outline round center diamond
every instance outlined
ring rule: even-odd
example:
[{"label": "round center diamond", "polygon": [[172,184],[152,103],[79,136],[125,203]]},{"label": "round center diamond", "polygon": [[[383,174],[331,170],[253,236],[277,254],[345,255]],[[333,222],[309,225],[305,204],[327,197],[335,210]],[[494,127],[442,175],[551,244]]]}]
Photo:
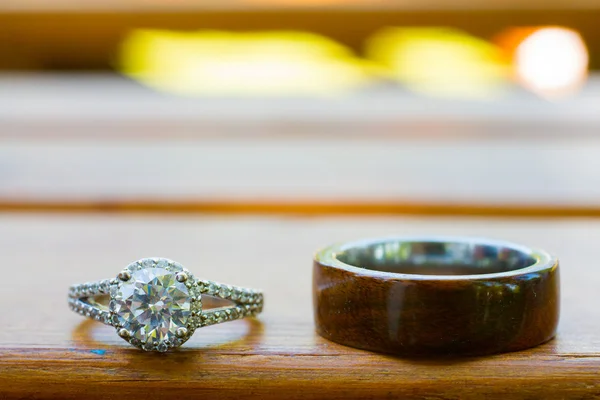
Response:
[{"label": "round center diamond", "polygon": [[132,337],[142,342],[157,344],[168,343],[174,344],[177,340],[176,332],[178,328],[185,328],[191,313],[190,294],[185,284],[177,281],[175,272],[159,267],[152,267],[138,270],[131,273],[131,278],[125,282],[121,282],[113,297],[114,303],[114,311],[121,326],[129,331]]}]

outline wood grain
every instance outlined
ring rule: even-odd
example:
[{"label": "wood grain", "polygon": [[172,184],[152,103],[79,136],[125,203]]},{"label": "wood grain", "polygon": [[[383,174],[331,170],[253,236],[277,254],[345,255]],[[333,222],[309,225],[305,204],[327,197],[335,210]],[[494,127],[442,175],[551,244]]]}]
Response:
[{"label": "wood grain", "polygon": [[[3,248],[0,287],[0,299],[4,305],[0,318],[0,398],[99,398],[132,396],[151,399],[184,398],[346,398],[434,397],[442,399],[571,398],[600,398],[600,291],[600,274],[595,262],[600,238],[600,221],[591,219],[553,220],[522,220],[376,217],[364,218],[333,217],[315,218],[226,216],[154,216],[83,214],[78,215],[0,214],[0,242]],[[413,360],[380,355],[338,345],[316,336],[312,319],[311,284],[311,253],[328,243],[390,234],[405,235],[474,235],[505,239],[545,249],[561,258],[563,292],[562,313],[557,339],[531,350],[479,358]],[[179,351],[166,355],[142,353],[128,346],[108,327],[83,320],[67,309],[66,290],[71,283],[109,277],[133,259],[152,255],[166,256],[181,262],[199,277],[265,289],[265,311],[257,322],[237,321],[202,329]]]}]

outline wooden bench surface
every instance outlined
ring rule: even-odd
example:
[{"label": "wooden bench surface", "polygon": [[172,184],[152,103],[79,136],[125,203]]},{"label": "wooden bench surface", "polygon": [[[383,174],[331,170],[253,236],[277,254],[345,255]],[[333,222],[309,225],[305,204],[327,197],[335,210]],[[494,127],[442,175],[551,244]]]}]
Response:
[{"label": "wooden bench surface", "polygon": [[[396,217],[328,217],[319,218],[218,216],[166,216],[5,214],[0,216],[0,240],[3,245],[3,278],[0,282],[0,299],[4,305],[0,318],[0,397],[101,398],[110,395],[126,395],[162,399],[178,396],[205,398],[338,398],[393,397],[418,395],[439,398],[506,398],[509,394],[522,398],[592,398],[600,395],[600,271],[597,264],[600,222],[596,220],[508,220]],[[544,248],[560,257],[562,272],[562,316],[557,339],[532,350],[480,358],[450,359],[402,359],[356,350],[329,342],[314,333],[311,298],[311,254],[319,247],[334,241],[390,234],[429,234],[488,235]],[[258,321],[237,321],[202,329],[180,350],[167,354],[146,354],[125,344],[110,327],[87,321],[67,309],[66,295],[68,284],[109,277],[133,259],[156,255],[170,257],[183,263],[199,276],[235,284],[264,288],[267,307]]]}]

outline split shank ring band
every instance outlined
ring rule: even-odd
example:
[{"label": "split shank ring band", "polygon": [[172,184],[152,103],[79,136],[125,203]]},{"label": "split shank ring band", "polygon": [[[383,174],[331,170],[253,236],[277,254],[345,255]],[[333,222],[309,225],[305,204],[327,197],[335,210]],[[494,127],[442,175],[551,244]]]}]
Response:
[{"label": "split shank ring band", "polygon": [[459,238],[384,238],[331,246],[317,253],[314,260],[313,282],[314,314],[317,331],[321,336],[341,344],[374,351],[409,356],[446,355],[479,355],[519,350],[535,346],[554,338],[559,317],[559,269],[557,259],[540,250],[533,250],[515,244],[481,239]]},{"label": "split shank ring band", "polygon": [[[100,321],[115,328],[119,336],[131,344],[143,350],[164,352],[171,348],[178,347],[187,341],[197,328],[256,315],[262,311],[263,303],[263,295],[260,291],[196,279],[192,274],[179,263],[163,258],[146,258],[131,263],[114,278],[92,283],[87,283],[71,286],[69,292],[69,304],[72,310],[87,317]],[[203,296],[209,296],[213,303],[221,303],[222,306],[203,310]],[[108,306],[105,304],[108,296]]]}]

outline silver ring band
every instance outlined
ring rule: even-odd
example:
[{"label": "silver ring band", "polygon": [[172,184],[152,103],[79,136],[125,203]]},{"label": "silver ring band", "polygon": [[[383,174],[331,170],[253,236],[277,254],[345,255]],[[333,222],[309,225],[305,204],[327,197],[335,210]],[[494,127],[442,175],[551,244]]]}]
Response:
[{"label": "silver ring band", "polygon": [[[190,272],[178,263],[164,258],[146,258],[131,263],[114,278],[90,283],[77,284],[70,287],[68,303],[71,309],[84,316],[114,327],[119,335],[132,345],[147,351],[164,351],[181,345],[188,340],[197,328],[257,315],[263,309],[263,293],[258,290],[218,283],[213,281],[196,279]],[[226,303],[221,306],[204,310],[202,306],[207,295],[215,303]]]}]

